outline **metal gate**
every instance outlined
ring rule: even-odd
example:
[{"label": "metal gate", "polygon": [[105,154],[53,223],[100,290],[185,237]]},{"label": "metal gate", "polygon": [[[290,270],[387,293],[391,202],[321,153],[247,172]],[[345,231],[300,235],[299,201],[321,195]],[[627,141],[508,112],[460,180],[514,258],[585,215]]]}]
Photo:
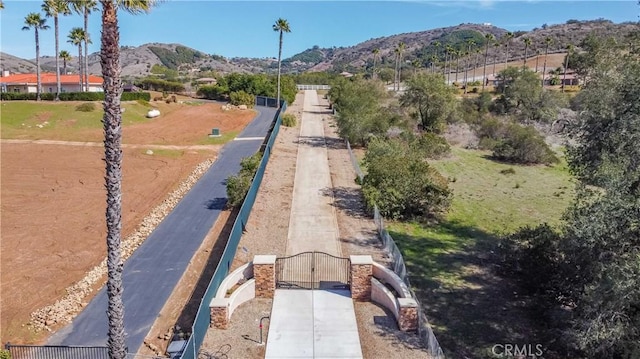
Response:
[{"label": "metal gate", "polygon": [[349,289],[351,284],[350,273],[351,267],[349,258],[336,257],[327,253],[319,252],[304,252],[288,257],[281,257],[276,259],[275,269],[276,273],[276,288],[301,289]]},{"label": "metal gate", "polygon": [[109,359],[108,351],[108,347],[93,347],[71,346],[47,346],[15,345],[7,343],[5,347],[10,353],[12,359],[85,359],[89,358],[94,359]]}]

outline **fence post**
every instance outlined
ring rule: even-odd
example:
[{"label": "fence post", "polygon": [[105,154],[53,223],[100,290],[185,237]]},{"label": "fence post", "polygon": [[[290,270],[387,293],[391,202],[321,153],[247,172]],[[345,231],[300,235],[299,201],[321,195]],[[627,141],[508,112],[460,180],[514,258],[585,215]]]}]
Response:
[{"label": "fence post", "polygon": [[273,298],[275,291],[275,269],[276,255],[256,255],[253,260],[255,287],[255,296],[259,298]]},{"label": "fence post", "polygon": [[373,276],[373,258],[369,255],[350,255],[351,267],[351,288],[352,298],[357,301],[371,301],[371,293],[372,287],[371,280]]}]

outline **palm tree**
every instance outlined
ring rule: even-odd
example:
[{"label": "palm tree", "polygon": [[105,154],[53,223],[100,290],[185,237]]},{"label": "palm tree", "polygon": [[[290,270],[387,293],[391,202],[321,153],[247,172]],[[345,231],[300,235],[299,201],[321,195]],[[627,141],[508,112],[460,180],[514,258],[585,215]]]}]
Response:
[{"label": "palm tree", "polygon": [[539,58],[540,54],[540,50],[538,49],[536,49],[536,59],[535,70],[536,74],[538,70]]},{"label": "palm tree", "polygon": [[71,2],[70,3],[76,13],[83,15],[84,19],[84,31],[86,36],[84,42],[84,69],[80,72],[85,80],[84,90],[88,91],[89,86],[88,71],[88,44],[91,43],[90,36],[88,30],[88,21],[89,15],[92,11],[97,10],[97,0],[66,0]]},{"label": "palm tree", "polygon": [[485,47],[484,66],[483,71],[483,76],[482,91],[484,91],[486,82],[486,70],[488,54],[488,49],[490,44],[495,38],[495,36],[489,33],[485,35],[485,38],[486,42]]},{"label": "palm tree", "polygon": [[509,44],[514,35],[512,32],[507,32],[505,36],[504,35],[505,51],[505,70],[507,67],[509,55]]},{"label": "palm tree", "polygon": [[0,0],[0,9],[4,9],[4,5],[3,1]]},{"label": "palm tree", "polygon": [[277,84],[277,108],[280,109],[280,100],[281,88],[280,84],[281,74],[281,59],[283,39],[283,33],[290,33],[291,31],[289,23],[286,19],[279,18],[272,27],[273,31],[279,32],[279,44],[278,61]]},{"label": "palm tree", "polygon": [[439,53],[439,49],[441,45],[442,44],[438,41],[434,41],[436,42],[433,42],[434,50],[434,58],[432,65],[432,72],[435,72],[435,59],[438,59]]},{"label": "palm tree", "polygon": [[124,311],[122,299],[122,278],[123,264],[121,255],[122,175],[122,150],[121,146],[122,136],[121,98],[122,90],[118,20],[116,11],[119,7],[130,13],[148,12],[155,3],[155,0],[100,0],[102,5],[101,60],[102,73],[104,80],[103,124],[105,136],[104,142],[105,152],[105,177],[107,196],[106,222],[107,226],[107,261],[108,279],[107,284],[108,306],[107,314],[108,318],[108,350],[110,359],[124,359],[126,355],[126,350],[124,326]]},{"label": "palm tree", "polygon": [[459,51],[454,51],[454,53],[456,57],[456,71],[455,80],[456,84],[458,82],[459,64],[460,59],[462,56],[464,52],[461,50],[457,50]]},{"label": "palm tree", "polygon": [[59,58],[63,60],[63,73],[66,74],[67,72],[67,61],[69,61],[71,60],[71,56],[69,52],[65,50],[61,50],[59,54]]},{"label": "palm tree", "polygon": [[375,79],[376,77],[376,68],[377,58],[379,57],[380,49],[378,48],[376,48],[372,50],[373,56],[373,65],[372,78]]},{"label": "palm tree", "polygon": [[564,71],[562,84],[561,89],[562,87],[562,92],[565,92],[566,77],[568,65],[568,61],[572,51],[573,47],[574,46],[570,44],[566,46],[567,52],[566,59],[565,57]]},{"label": "palm tree", "polygon": [[[468,68],[470,51],[466,51],[464,54],[465,56],[464,69],[465,67],[464,82],[464,94],[468,93],[467,92],[468,84],[467,86],[468,80]],[[470,48],[471,44],[469,47]]]},{"label": "palm tree", "polygon": [[493,47],[494,45],[496,55],[494,57],[492,74],[495,76],[496,70],[496,64],[498,60],[498,48],[500,47],[500,43],[498,42],[494,42]]},{"label": "palm tree", "polygon": [[528,49],[531,44],[531,39],[527,37],[523,38],[523,40],[525,46],[525,52],[523,65],[523,69],[526,68],[526,65],[528,53]]},{"label": "palm tree", "polygon": [[59,26],[58,15],[66,15],[71,14],[66,0],[45,0],[42,5],[42,9],[47,17],[53,17],[54,21],[55,37],[55,51],[56,55],[55,59],[56,69],[56,94],[55,101],[59,101],[59,95],[61,91],[60,75],[59,56]]},{"label": "palm tree", "polygon": [[[444,68],[446,73],[447,83],[447,85],[450,81],[451,67],[451,63],[452,57],[454,50],[452,46],[448,45],[446,45],[445,50],[445,66]],[[449,69],[447,72],[447,64],[449,64]]]},{"label": "palm tree", "polygon": [[476,49],[475,50],[475,54],[473,68],[473,81],[476,81],[475,76],[476,78],[476,69],[478,66],[478,57],[481,51],[482,50],[478,48]]},{"label": "palm tree", "polygon": [[400,89],[401,77],[402,62],[402,58],[403,52],[405,48],[405,43],[401,41],[397,46],[397,91],[401,90]]},{"label": "palm tree", "polygon": [[544,82],[546,74],[546,70],[547,58],[549,46],[553,43],[553,39],[549,37],[546,37],[545,40],[545,53],[543,67],[543,74],[542,85],[544,88]]},{"label": "palm tree", "polygon": [[75,27],[70,30],[67,42],[72,44],[78,47],[78,54],[79,52],[78,60],[79,68],[78,66],[79,78],[79,84],[81,91],[83,87],[82,68],[83,70],[82,63],[82,45],[85,38],[85,33],[83,29],[79,27]]},{"label": "palm tree", "polygon": [[25,26],[22,27],[22,30],[30,30],[32,27],[35,31],[36,55],[36,70],[37,82],[36,97],[37,101],[41,101],[41,86],[40,63],[39,57],[40,52],[39,43],[39,30],[46,30],[50,28],[46,23],[46,19],[42,18],[39,13],[29,13],[25,18]]},{"label": "palm tree", "polygon": [[421,64],[420,60],[416,58],[412,61],[412,65],[414,69],[414,77],[417,73],[417,70],[420,68]]}]

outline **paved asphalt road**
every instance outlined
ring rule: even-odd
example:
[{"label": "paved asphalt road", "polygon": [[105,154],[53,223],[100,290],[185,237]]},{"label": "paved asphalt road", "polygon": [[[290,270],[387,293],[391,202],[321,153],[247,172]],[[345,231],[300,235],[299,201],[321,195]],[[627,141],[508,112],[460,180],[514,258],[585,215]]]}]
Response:
[{"label": "paved asphalt road", "polygon": [[[241,159],[258,151],[269,129],[276,111],[274,108],[256,107],[259,114],[234,141],[227,143],[212,166],[126,262],[123,274],[126,340],[129,352],[135,353],[143,343],[144,339],[166,301],[184,272],[194,254],[218,217],[227,200],[225,182],[227,177],[239,171]],[[105,346],[107,342],[107,294],[104,286],[96,296],[76,318],[73,322],[53,335],[48,344],[59,345]]]}]

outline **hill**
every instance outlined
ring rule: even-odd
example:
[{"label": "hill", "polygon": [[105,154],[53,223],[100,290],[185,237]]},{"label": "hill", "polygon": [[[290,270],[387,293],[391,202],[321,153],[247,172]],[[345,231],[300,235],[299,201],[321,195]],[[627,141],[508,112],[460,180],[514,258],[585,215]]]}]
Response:
[{"label": "hill", "polygon": [[[467,40],[475,40],[475,50],[483,53],[486,33],[494,36],[496,46],[490,46],[488,53],[488,64],[496,62],[498,66],[505,61],[505,41],[508,30],[487,24],[460,24],[460,25],[376,38],[348,47],[323,48],[315,46],[282,61],[283,73],[299,73],[308,71],[361,72],[372,66],[374,57],[373,50],[378,49],[377,67],[393,67],[395,60],[394,50],[401,41],[405,44],[403,59],[406,63],[426,67],[431,61],[431,57],[438,53],[438,62],[444,62],[444,48],[448,45],[465,53],[468,49]],[[149,75],[153,65],[162,65],[188,75],[203,71],[213,71],[221,73],[240,72],[264,72],[275,73],[278,61],[274,58],[226,58],[222,56],[209,54],[178,44],[149,43],[137,47],[125,46],[121,47],[121,63],[123,77],[137,77]],[[624,41],[624,37],[631,32],[638,29],[638,23],[627,23],[615,24],[607,20],[599,19],[590,21],[569,20],[563,24],[549,25],[545,24],[531,31],[517,31],[509,42],[509,61],[522,61],[525,53],[524,39],[528,38],[532,41],[527,51],[529,57],[534,57],[538,53],[543,54],[547,36],[553,40],[549,48],[549,54],[563,54],[568,44],[577,45],[591,33],[603,36],[612,36],[619,41]],[[35,72],[34,60],[24,60],[1,52],[1,67],[12,72]],[[89,72],[93,74],[101,74],[99,53],[94,53],[89,55]],[[40,65],[44,71],[55,71],[55,58],[51,56],[42,56]],[[67,65],[68,71],[77,72],[78,61],[76,56]],[[437,48],[432,45],[437,41],[442,45]]]},{"label": "hill", "polygon": [[[259,71],[252,64],[234,64],[222,56],[206,54],[197,50],[178,44],[149,43],[137,47],[129,46],[122,46],[120,57],[123,77],[137,77],[149,75],[151,68],[155,65],[163,65],[171,69],[178,70],[185,73],[190,73],[210,70],[222,73]],[[2,68],[15,73],[35,72],[35,60],[24,60],[8,54],[0,53],[2,58]],[[89,70],[90,74],[101,74],[101,69],[99,53],[97,52],[88,55]],[[55,71],[55,56],[42,56],[40,60],[42,71]],[[76,55],[67,64],[67,71],[77,74],[78,64],[78,59]]]},{"label": "hill", "polygon": [[14,56],[0,51],[0,69],[14,73],[32,73],[36,71],[36,67],[34,62],[20,58]]},{"label": "hill", "polygon": [[[456,26],[447,27],[371,39],[353,46],[336,48],[320,48],[316,46],[282,61],[285,72],[322,71],[344,71],[357,72],[373,63],[373,49],[379,49],[379,57],[376,63],[380,66],[393,66],[395,59],[394,49],[400,41],[405,43],[404,58],[408,64],[417,59],[423,67],[427,64],[435,53],[435,49],[432,44],[437,40],[441,45],[438,52],[440,61],[444,61],[444,49],[448,44],[455,49],[464,51],[468,50],[466,40],[471,39],[476,42],[475,48],[483,51],[486,34],[493,34],[499,46],[489,46],[488,57],[489,63],[505,61],[505,36],[508,30],[485,24],[461,24]],[[530,31],[517,31],[509,43],[509,61],[515,61],[524,59],[525,50],[524,37],[532,40],[527,52],[529,56],[534,56],[537,52],[544,53],[545,45],[545,38],[549,37],[554,41],[549,49],[549,54],[564,53],[567,45],[577,45],[591,33],[603,36],[612,36],[621,42],[629,32],[639,29],[637,23],[627,23],[615,24],[608,20],[600,19],[589,21],[568,20],[565,24],[549,25],[545,24]]]}]

